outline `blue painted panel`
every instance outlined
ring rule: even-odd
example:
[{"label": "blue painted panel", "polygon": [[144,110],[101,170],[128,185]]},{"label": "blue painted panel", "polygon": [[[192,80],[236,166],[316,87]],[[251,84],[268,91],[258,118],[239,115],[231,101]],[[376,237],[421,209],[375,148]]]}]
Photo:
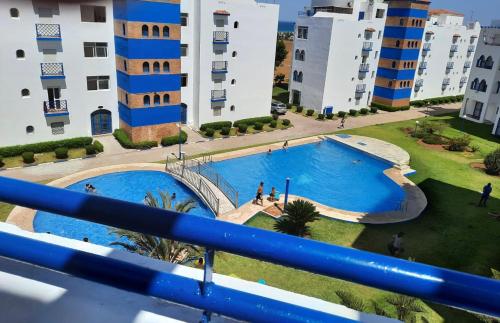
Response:
[{"label": "blue painted panel", "polygon": [[398,100],[396,99],[401,99],[410,98],[411,94],[411,88],[403,89],[394,89],[386,88],[378,86],[375,86],[374,91],[374,96],[376,96],[384,98]]},{"label": "blue painted panel", "polygon": [[361,11],[360,10],[358,17],[358,21],[364,20],[365,14],[365,12]]},{"label": "blue painted panel", "polygon": [[422,28],[407,27],[391,26],[386,26],[384,30],[384,38],[394,38],[414,40],[421,40],[423,36],[424,29]]},{"label": "blue painted panel", "polygon": [[119,107],[119,111],[120,119],[126,123],[130,126],[134,127],[138,127],[152,125],[180,122],[181,120],[181,106],[164,106],[148,108],[132,109],[127,107],[121,103],[118,103]]},{"label": "blue painted panel", "polygon": [[388,79],[399,80],[413,80],[415,75],[415,70],[403,70],[391,69],[383,68],[379,67],[377,71],[377,76],[383,77]]},{"label": "blue painted panel", "polygon": [[144,22],[154,22],[163,23],[180,24],[180,4],[131,0],[115,0],[113,6],[113,14],[115,19]]},{"label": "blue painted panel", "polygon": [[120,56],[131,59],[180,59],[180,40],[158,39],[129,39],[115,36],[115,52]]},{"label": "blue painted panel", "polygon": [[128,75],[120,71],[117,71],[117,82],[119,87],[126,91],[130,93],[143,93],[167,91],[180,91],[180,75],[176,74],[156,74],[134,75]]},{"label": "blue painted panel", "polygon": [[412,60],[414,61],[418,60],[419,56],[419,49],[402,49],[394,48],[382,47],[380,55],[380,59],[381,58],[396,60],[407,60],[411,61]]},{"label": "blue painted panel", "polygon": [[388,17],[407,17],[424,18],[426,19],[428,15],[428,10],[420,9],[400,8],[389,8],[387,14]]}]

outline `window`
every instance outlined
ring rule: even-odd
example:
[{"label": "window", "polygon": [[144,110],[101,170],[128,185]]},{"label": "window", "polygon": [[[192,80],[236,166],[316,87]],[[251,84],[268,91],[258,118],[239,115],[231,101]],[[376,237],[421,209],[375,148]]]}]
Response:
[{"label": "window", "polygon": [[161,103],[160,99],[160,95],[156,94],[155,96],[154,94],[154,105],[160,105]]},{"label": "window", "polygon": [[235,51],[232,52],[232,56],[234,59],[237,55],[237,52]]},{"label": "window", "polygon": [[16,51],[16,58],[20,59],[25,58],[25,54],[24,50],[19,49],[17,50]]},{"label": "window", "polygon": [[188,15],[189,17],[188,13],[181,13],[181,26],[188,26]]},{"label": "window", "polygon": [[231,104],[230,111],[235,111],[235,107],[236,106],[232,105]]},{"label": "window", "polygon": [[188,83],[188,74],[181,74],[181,87],[187,87]]},{"label": "window", "polygon": [[30,125],[26,127],[26,133],[28,134],[30,134],[34,133],[34,127]]},{"label": "window", "polygon": [[168,94],[164,94],[163,97],[163,103],[165,104],[169,104],[170,102],[170,95]]},{"label": "window", "polygon": [[128,106],[129,100],[128,99],[128,95],[129,94],[125,93],[125,102]]},{"label": "window", "polygon": [[497,87],[496,92],[497,94],[500,93],[500,81],[498,82],[497,83]]},{"label": "window", "polygon": [[376,18],[384,18],[385,12],[385,10],[383,9],[377,9],[376,14]]},{"label": "window", "polygon": [[375,50],[374,58],[377,59],[378,57],[378,53],[380,52],[376,51]]},{"label": "window", "polygon": [[154,25],[152,29],[152,36],[155,37],[159,37],[160,32],[159,31],[159,27],[155,25]]},{"label": "window", "polygon": [[372,71],[371,74],[371,78],[374,78],[375,76],[375,71]]},{"label": "window", "polygon": [[236,80],[234,79],[231,80],[231,85],[235,86],[234,85],[236,84]]},{"label": "window", "polygon": [[402,26],[404,25],[404,20],[405,19],[401,18],[399,23],[401,27]]},{"label": "window", "polygon": [[298,33],[297,38],[302,39],[308,39],[308,27],[302,26],[298,26]]},{"label": "window", "polygon": [[150,97],[149,95],[145,95],[143,98],[143,105],[146,106],[150,106]]},{"label": "window", "polygon": [[378,34],[378,39],[380,39],[382,35],[382,31],[379,31]]},{"label": "window", "polygon": [[181,44],[181,57],[185,57],[188,56],[188,45],[186,44]]},{"label": "window", "polygon": [[234,27],[235,29],[239,28],[239,22],[237,21],[234,22]]},{"label": "window", "polygon": [[303,73],[301,72],[299,72],[297,77],[297,81],[301,83],[302,83],[303,79]]},{"label": "window", "polygon": [[393,61],[391,66],[393,67],[391,68],[396,68],[396,63],[397,62]]},{"label": "window", "polygon": [[109,88],[109,76],[88,76],[87,79],[87,88],[89,91],[102,90],[108,90]]},{"label": "window", "polygon": [[300,60],[300,51],[297,49],[295,52],[295,58],[296,60]]},{"label": "window", "polygon": [[477,78],[475,78],[471,84],[471,89],[473,90],[477,90],[478,85],[479,83],[479,79]]},{"label": "window", "polygon": [[163,72],[170,72],[170,66],[169,62],[165,61],[163,64]]},{"label": "window", "polygon": [[412,19],[412,26],[415,26],[416,22],[416,20],[414,19]]},{"label": "window", "polygon": [[19,18],[19,10],[16,8],[11,8],[10,11],[10,16],[13,18]]},{"label": "window", "polygon": [[127,71],[127,61],[125,60],[124,59],[123,64],[124,71]]},{"label": "window", "polygon": [[122,35],[126,36],[124,35],[126,35],[126,25],[124,24],[122,24]]},{"label": "window", "polygon": [[143,73],[149,73],[150,69],[149,68],[149,64],[148,62],[144,62],[143,65]]},{"label": "window", "polygon": [[394,82],[390,81],[388,83],[388,87],[392,87],[393,83]]},{"label": "window", "polygon": [[221,116],[222,107],[218,106],[219,107],[213,107],[213,116]]},{"label": "window", "polygon": [[108,45],[107,43],[84,42],[84,57],[107,57],[108,55],[107,49]]},{"label": "window", "polygon": [[477,90],[482,92],[486,92],[487,89],[487,85],[485,80],[483,79],[479,84],[479,85]]},{"label": "window", "polygon": [[396,42],[396,47],[400,47],[400,42],[398,39]]},{"label": "window", "polygon": [[154,62],[153,66],[153,70],[155,73],[159,73],[160,71],[160,66],[159,62]]},{"label": "window", "polygon": [[166,38],[170,37],[170,31],[168,26],[164,26],[163,29],[163,37],[167,37]]},{"label": "window", "polygon": [[148,37],[149,35],[149,27],[147,25],[143,25],[142,28],[142,36],[144,37]]},{"label": "window", "polygon": [[29,89],[22,89],[21,92],[22,97],[28,97],[30,96],[30,92]]},{"label": "window", "polygon": [[51,126],[52,134],[55,135],[59,135],[64,134],[64,122],[53,122],[52,124],[51,122]]},{"label": "window", "polygon": [[106,21],[106,8],[103,6],[99,6],[81,5],[81,21],[84,22],[94,22],[105,23]]}]

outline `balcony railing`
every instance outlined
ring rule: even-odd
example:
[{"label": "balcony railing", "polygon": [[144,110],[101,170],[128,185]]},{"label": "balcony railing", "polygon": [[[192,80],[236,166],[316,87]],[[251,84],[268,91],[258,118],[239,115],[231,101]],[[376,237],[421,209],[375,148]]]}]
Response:
[{"label": "balcony railing", "polygon": [[58,99],[57,100],[49,101],[44,101],[43,106],[44,114],[47,116],[54,116],[65,115],[69,114],[67,106],[67,101]]},{"label": "balcony railing", "polygon": [[226,101],[226,90],[212,90],[211,95],[211,101],[213,102],[217,102]]},{"label": "balcony railing", "polygon": [[229,42],[229,32],[223,31],[214,31],[213,36],[213,43],[216,44],[228,44]]},{"label": "balcony railing", "polygon": [[464,64],[464,68],[467,69],[471,67],[471,62],[470,61],[466,61]]},{"label": "balcony railing", "polygon": [[364,73],[370,72],[369,71],[370,65],[367,63],[362,63],[364,64],[360,64],[359,71],[359,72]]},{"label": "balcony railing", "polygon": [[475,51],[475,46],[473,45],[469,45],[468,49],[468,53],[471,53]]},{"label": "balcony railing", "polygon": [[423,70],[427,69],[427,63],[426,61],[422,61],[419,65],[419,69]]},{"label": "balcony railing", "polygon": [[366,84],[360,84],[356,85],[356,91],[354,91],[358,94],[361,94],[366,92]]},{"label": "balcony railing", "polygon": [[60,78],[65,78],[63,64],[61,63],[41,63],[41,78],[43,79]]},{"label": "balcony railing", "polygon": [[468,79],[467,77],[462,77],[460,80],[460,87],[464,87],[462,86],[467,83]]},{"label": "balcony railing", "polygon": [[37,40],[61,40],[61,34],[60,25],[58,24],[36,24],[36,30]]},{"label": "balcony railing", "polygon": [[423,46],[423,51],[426,52],[427,52],[431,50],[431,43],[425,43]]},{"label": "balcony railing", "polygon": [[424,82],[424,80],[422,79],[417,79],[415,83],[415,87],[418,88],[422,87]]},{"label": "balcony railing", "polygon": [[362,51],[367,52],[372,51],[373,49],[373,42],[363,42],[363,44]]},{"label": "balcony railing", "polygon": [[454,62],[448,62],[446,66],[446,70],[450,70],[454,68]]},{"label": "balcony railing", "polygon": [[455,44],[451,46],[450,51],[452,53],[454,53],[458,51],[458,45]]},{"label": "balcony railing", "polygon": [[227,73],[228,71],[227,66],[228,68],[228,62],[226,61],[214,61],[212,64],[212,73],[219,74]]},{"label": "balcony railing", "polygon": [[289,320],[334,322],[347,320],[332,314],[308,308],[306,304],[294,305],[235,289],[228,285],[222,286],[212,280],[214,249],[242,256],[282,265],[397,293],[404,294],[474,312],[496,317],[500,316],[500,282],[496,280],[340,246],[230,223],[112,199],[93,194],[86,194],[0,176],[0,201],[131,231],[207,247],[203,280],[196,280],[169,272],[148,268],[132,263],[20,236],[12,233],[0,232],[0,256],[31,264],[116,288],[169,301],[204,310],[208,320],[211,312],[245,321],[285,322]]},{"label": "balcony railing", "polygon": [[446,78],[444,79],[443,80],[442,85],[444,86],[448,86],[450,83],[450,78]]}]

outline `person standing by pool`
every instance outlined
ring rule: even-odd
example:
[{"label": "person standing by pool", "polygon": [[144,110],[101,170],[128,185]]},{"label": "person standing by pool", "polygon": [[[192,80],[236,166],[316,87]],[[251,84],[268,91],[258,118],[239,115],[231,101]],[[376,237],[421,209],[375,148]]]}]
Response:
[{"label": "person standing by pool", "polygon": [[289,143],[288,145],[288,140],[286,140],[283,145],[283,149],[286,150],[287,150]]},{"label": "person standing by pool", "polygon": [[264,189],[264,183],[262,182],[261,181],[257,191],[255,200],[255,204],[258,204],[259,199],[261,202],[262,207],[263,205],[263,197],[262,197]]},{"label": "person standing by pool", "polygon": [[276,191],[275,187],[272,187],[271,193],[269,195],[269,201],[273,202],[276,201]]},{"label": "person standing by pool", "polygon": [[338,128],[342,129],[346,128],[345,127],[346,116],[344,115],[341,120],[340,124]]},{"label": "person standing by pool", "polygon": [[483,191],[478,205],[479,207],[483,206],[486,207],[487,200],[488,200],[490,195],[492,191],[492,187],[491,183],[488,183],[487,185],[483,187]]}]

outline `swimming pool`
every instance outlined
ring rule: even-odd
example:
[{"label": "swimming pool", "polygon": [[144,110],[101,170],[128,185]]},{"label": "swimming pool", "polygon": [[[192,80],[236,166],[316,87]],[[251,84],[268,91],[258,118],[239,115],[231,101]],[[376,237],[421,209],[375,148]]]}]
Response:
[{"label": "swimming pool", "polygon": [[[85,192],[85,183],[91,183],[96,189],[96,194],[121,200],[138,203],[142,203],[147,192],[151,192],[159,199],[158,190],[169,192],[171,194],[176,193],[176,201],[183,201],[189,198],[196,200],[197,207],[188,213],[192,215],[213,218],[214,214],[190,189],[167,174],[159,171],[129,171],[102,175],[85,180],[66,187],[70,190],[80,192]],[[101,245],[108,246],[112,242],[117,240],[116,236],[109,233],[109,227],[94,223],[40,211],[38,211],[35,216],[33,223],[35,232],[49,232],[56,235],[74,239],[81,240],[85,237],[89,238],[90,242]]]},{"label": "swimming pool", "polygon": [[292,147],[287,150],[276,150],[270,154],[264,153],[227,160],[213,163],[213,167],[230,183],[239,191],[240,205],[253,199],[260,181],[264,182],[266,196],[274,185],[282,194],[285,190],[285,182],[287,177],[291,178],[290,194],[301,196],[331,207],[348,211],[373,213],[398,210],[405,197],[403,189],[382,172],[392,167],[389,163],[350,147],[332,140],[325,140],[321,142]]}]

